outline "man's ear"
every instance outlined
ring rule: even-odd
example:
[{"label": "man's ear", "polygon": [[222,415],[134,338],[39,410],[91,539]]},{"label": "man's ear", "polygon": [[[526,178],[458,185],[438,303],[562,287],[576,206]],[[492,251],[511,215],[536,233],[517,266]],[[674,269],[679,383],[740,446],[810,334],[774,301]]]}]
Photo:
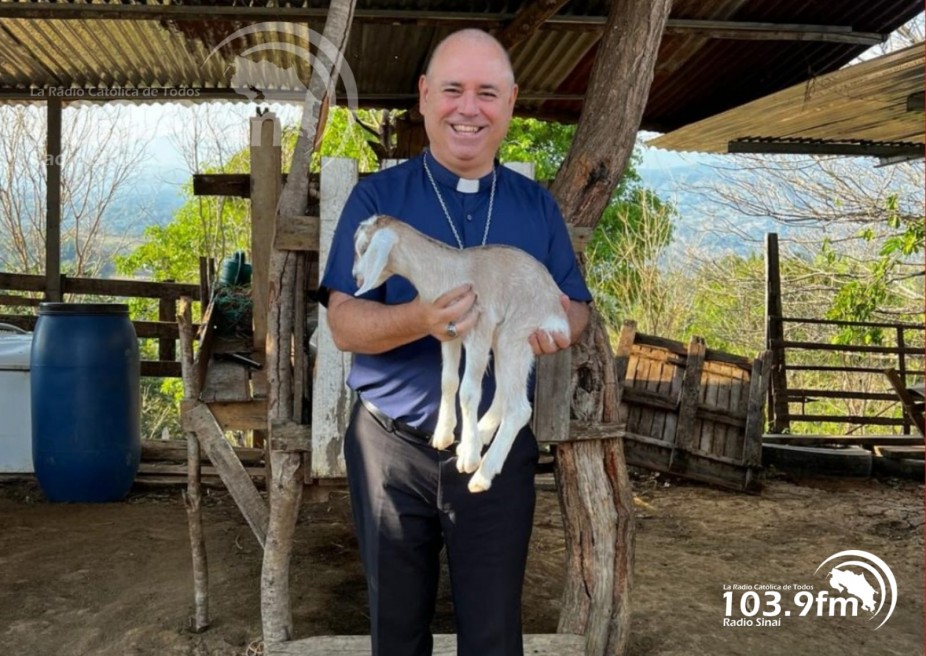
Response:
[{"label": "man's ear", "polygon": [[361,287],[354,295],[359,296],[379,286],[384,280],[380,279],[388,262],[389,255],[398,238],[395,232],[388,228],[383,228],[374,234],[366,250],[361,257],[356,267],[356,272],[363,282]]},{"label": "man's ear", "polygon": [[428,91],[428,87],[426,75],[422,74],[419,79],[418,83],[419,97],[419,112],[424,114]]}]

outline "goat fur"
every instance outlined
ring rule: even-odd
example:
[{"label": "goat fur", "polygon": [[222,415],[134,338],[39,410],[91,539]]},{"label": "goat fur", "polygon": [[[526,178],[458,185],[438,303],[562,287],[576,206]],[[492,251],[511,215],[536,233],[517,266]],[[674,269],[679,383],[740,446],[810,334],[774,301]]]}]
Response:
[{"label": "goat fur", "polygon": [[[512,246],[492,245],[459,250],[428,237],[398,219],[376,214],[360,224],[354,236],[355,258],[352,273],[359,286],[356,296],[382,285],[392,275],[401,275],[414,285],[423,301],[431,302],[450,289],[470,283],[478,297],[474,309],[479,315],[474,327],[461,338],[442,342],[441,400],[436,428],[430,444],[437,449],[447,449],[453,442],[457,420],[455,400],[459,389],[462,418],[461,440],[456,451],[458,472],[473,473],[467,488],[474,493],[490,489],[492,480],[501,470],[517,434],[530,419],[531,409],[526,392],[534,357],[528,338],[538,330],[570,336],[569,322],[561,301],[562,293],[545,267],[530,255]],[[482,391],[481,380],[488,364],[490,351],[494,353],[496,392],[488,411],[481,419],[477,416]],[[462,347],[468,352],[461,385],[459,367]],[[491,443],[484,457],[482,447]]]}]

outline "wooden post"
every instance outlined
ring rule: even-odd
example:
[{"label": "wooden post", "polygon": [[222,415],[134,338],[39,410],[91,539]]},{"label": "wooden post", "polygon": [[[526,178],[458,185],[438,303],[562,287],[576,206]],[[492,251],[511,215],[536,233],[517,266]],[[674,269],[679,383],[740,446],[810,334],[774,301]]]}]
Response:
[{"label": "wooden post", "polygon": [[[208,589],[208,577],[207,558],[202,524],[201,503],[201,456],[199,442],[195,433],[187,431],[187,487],[185,499],[191,544],[194,587],[194,614],[190,622],[193,632],[201,632],[209,626]],[[191,304],[190,298],[185,296],[180,299],[179,309],[176,318],[179,328],[180,338],[182,375],[185,399],[191,401],[198,396],[193,358],[193,346]]]},{"label": "wooden post", "polygon": [[[291,365],[295,284],[298,255],[272,247],[270,258],[267,353],[268,385],[268,416],[273,474],[270,519],[261,575],[261,597],[263,638],[266,644],[289,641],[293,636],[288,583],[293,533],[303,486],[302,472],[303,456],[301,451],[278,451],[274,444],[274,425],[287,425],[293,421],[293,374]],[[308,86],[300,128],[287,181],[282,191],[275,219],[277,225],[283,217],[304,216],[307,210],[309,166],[312,153],[324,127],[323,118],[331,81],[337,78],[354,13],[355,0],[331,0],[322,37],[337,53],[334,61],[322,66],[317,58]]]},{"label": "wooden post", "polygon": [[[178,315],[176,301],[172,298],[165,298],[163,297],[159,299],[159,322],[174,321]],[[176,358],[176,341],[172,338],[160,338],[158,341],[158,359],[161,361],[174,361]],[[174,281],[165,281],[169,283]]]},{"label": "wooden post", "polygon": [[[252,274],[251,296],[253,307],[253,342],[256,360],[264,364],[267,335],[268,287],[269,263],[274,233],[274,223],[282,186],[282,161],[279,120],[272,112],[250,118],[250,132],[251,136],[250,163],[251,248]],[[255,396],[266,397],[267,376],[266,371],[253,372],[252,379]]]},{"label": "wooden post", "polygon": [[[897,335],[898,357],[898,373],[903,384],[906,386],[907,377],[906,368],[904,328],[898,325],[896,328]],[[902,430],[903,434],[910,435],[911,425],[906,412],[902,414],[904,420]]]},{"label": "wooden post", "polygon": [[[672,456],[673,460],[680,449],[683,453],[693,450],[698,443],[698,435],[696,435],[696,415],[700,400],[701,379],[706,352],[706,346],[703,338],[693,336],[689,342],[688,353],[679,398],[678,420]],[[670,470],[674,462],[669,462]]]},{"label": "wooden post", "polygon": [[61,149],[62,101],[57,97],[49,97],[47,101],[47,135],[46,158],[47,179],[46,198],[46,227],[45,268],[46,272],[45,293],[45,300],[59,303],[62,299],[61,270],[61,175],[62,153]]},{"label": "wooden post", "polygon": [[769,394],[770,433],[782,433],[790,430],[790,421],[787,394],[787,385],[783,327],[782,316],[783,318],[778,237],[777,233],[767,233],[766,238],[766,348],[772,352],[771,361],[771,376]]},{"label": "wooden post", "polygon": [[[586,656],[622,655],[629,641],[630,595],[633,583],[634,537],[633,498],[621,439],[594,439],[557,444],[555,473],[564,525],[567,551],[565,584],[562,599],[558,632],[584,635]],[[599,371],[595,387],[601,398],[599,404],[586,404],[585,409],[595,414],[587,416],[580,413],[579,420],[613,424],[618,418],[618,385],[616,368],[605,329],[593,309],[593,319],[579,343],[573,347],[574,359],[587,364],[590,372]]]},{"label": "wooden post", "polygon": [[[316,333],[317,346],[315,368],[317,372],[313,386],[311,476],[315,478],[333,478],[345,476],[342,442],[347,425],[352,404],[352,393],[346,384],[351,362],[351,354],[339,351],[335,346],[327,321],[326,308],[319,307],[318,327]],[[341,158],[325,158],[322,163],[321,182],[319,270],[324,272],[335,227],[348,196],[358,180],[356,160]]]}]

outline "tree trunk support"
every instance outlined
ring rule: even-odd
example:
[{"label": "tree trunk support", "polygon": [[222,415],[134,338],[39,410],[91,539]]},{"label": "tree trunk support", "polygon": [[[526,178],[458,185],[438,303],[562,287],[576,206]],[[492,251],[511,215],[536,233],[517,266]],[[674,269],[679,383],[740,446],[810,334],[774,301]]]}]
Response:
[{"label": "tree trunk support", "polygon": [[[301,345],[305,325],[294,326],[296,276],[300,257],[304,262],[305,254],[280,250],[272,246],[269,261],[269,283],[266,355],[268,382],[268,424],[272,469],[271,510],[261,575],[261,606],[264,643],[270,644],[288,641],[293,636],[289,589],[289,571],[293,536],[303,484],[301,452],[278,451],[274,444],[274,426],[302,419],[294,415],[294,375],[292,369],[292,345],[294,336]],[[342,63],[356,0],[332,0],[328,10],[322,41],[330,50],[320,47],[308,86],[300,129],[288,177],[282,190],[276,218],[307,215],[309,162],[324,125],[324,114]]]}]

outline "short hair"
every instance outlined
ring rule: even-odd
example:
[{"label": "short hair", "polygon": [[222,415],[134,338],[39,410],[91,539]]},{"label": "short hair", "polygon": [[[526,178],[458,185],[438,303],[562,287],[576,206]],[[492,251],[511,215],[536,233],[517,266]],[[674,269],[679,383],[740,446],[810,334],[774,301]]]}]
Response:
[{"label": "short hair", "polygon": [[503,57],[509,71],[512,84],[516,82],[510,56],[506,48],[493,36],[484,30],[473,28],[464,28],[450,34],[441,40],[436,46],[428,59],[425,69],[425,76],[429,75],[432,65],[446,44],[452,40],[461,39],[465,39],[495,46],[498,51]]}]

